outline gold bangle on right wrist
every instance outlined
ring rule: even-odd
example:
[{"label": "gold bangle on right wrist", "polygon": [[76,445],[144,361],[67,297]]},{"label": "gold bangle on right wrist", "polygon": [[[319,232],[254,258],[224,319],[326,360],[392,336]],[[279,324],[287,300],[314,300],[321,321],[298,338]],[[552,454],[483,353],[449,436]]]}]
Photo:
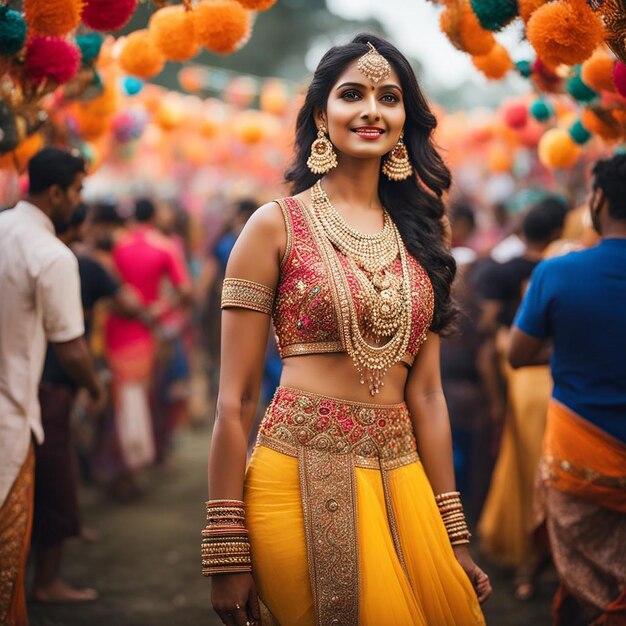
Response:
[{"label": "gold bangle on right wrist", "polygon": [[206,576],[221,574],[248,572],[252,570],[251,563],[250,546],[247,529],[245,527],[245,503],[237,500],[218,499],[206,501],[206,526],[202,531],[201,553],[202,561],[202,574]]}]

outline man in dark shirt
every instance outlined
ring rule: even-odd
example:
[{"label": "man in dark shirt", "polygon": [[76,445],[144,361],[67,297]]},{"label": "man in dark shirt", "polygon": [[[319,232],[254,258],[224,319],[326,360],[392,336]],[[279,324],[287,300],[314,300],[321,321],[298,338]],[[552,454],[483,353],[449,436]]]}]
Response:
[{"label": "man in dark shirt", "polygon": [[[70,416],[78,386],[60,363],[54,351],[48,346],[39,394],[45,438],[44,444],[36,447],[35,498],[32,539],[36,560],[33,594],[36,599],[43,602],[76,602],[94,600],[97,596],[96,590],[74,588],[61,578],[60,571],[63,544],[65,540],[80,534],[80,525],[77,496],[77,478],[76,463],[71,444]],[[86,337],[90,335],[92,310],[96,303],[103,299],[110,299],[128,315],[137,314],[140,309],[138,300],[115,281],[98,262],[85,255],[79,255],[78,261],[81,284],[81,295],[85,319]],[[86,217],[86,206],[80,205],[75,211],[67,228],[59,237],[67,246],[80,238],[80,231]]]}]

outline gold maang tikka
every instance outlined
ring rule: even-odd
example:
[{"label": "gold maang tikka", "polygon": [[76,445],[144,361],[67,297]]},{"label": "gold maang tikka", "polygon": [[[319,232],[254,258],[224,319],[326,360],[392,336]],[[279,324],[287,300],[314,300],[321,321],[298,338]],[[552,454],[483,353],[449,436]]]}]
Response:
[{"label": "gold maang tikka", "polygon": [[391,65],[376,49],[369,41],[366,45],[371,49],[359,59],[357,65],[357,69],[367,77],[371,82],[375,84],[390,77],[391,73]]}]

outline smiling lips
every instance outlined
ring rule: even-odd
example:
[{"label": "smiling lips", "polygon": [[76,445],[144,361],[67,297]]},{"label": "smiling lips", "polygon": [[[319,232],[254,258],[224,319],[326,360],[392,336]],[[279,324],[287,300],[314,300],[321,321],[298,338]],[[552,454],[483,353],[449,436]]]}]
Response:
[{"label": "smiling lips", "polygon": [[381,137],[385,131],[381,128],[370,126],[363,126],[352,129],[352,131],[360,137],[367,140],[375,140]]}]

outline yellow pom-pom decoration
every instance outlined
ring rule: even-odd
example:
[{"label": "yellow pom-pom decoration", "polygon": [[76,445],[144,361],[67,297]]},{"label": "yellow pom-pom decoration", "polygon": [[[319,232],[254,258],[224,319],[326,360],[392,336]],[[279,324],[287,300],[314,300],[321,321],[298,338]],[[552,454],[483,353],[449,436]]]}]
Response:
[{"label": "yellow pom-pom decoration", "polygon": [[472,63],[490,80],[498,80],[504,77],[509,70],[513,68],[513,63],[507,50],[501,44],[496,43],[488,54],[480,56],[472,56]]},{"label": "yellow pom-pom decoration", "polygon": [[265,11],[272,7],[276,2],[278,0],[237,0],[243,7],[249,10],[254,11]]},{"label": "yellow pom-pom decoration", "polygon": [[168,61],[185,61],[190,59],[198,53],[200,47],[196,39],[194,29],[194,21],[192,11],[188,11],[183,5],[167,6],[154,13],[149,22],[149,32],[155,44]]},{"label": "yellow pom-pom decoration", "polygon": [[541,6],[550,0],[518,0],[519,13],[525,23],[527,23],[533,13]]},{"label": "yellow pom-pom decoration", "polygon": [[150,36],[149,31],[145,29],[141,29],[133,32],[127,36],[120,54],[119,61],[120,65],[125,72],[133,76],[145,79],[151,78],[159,73],[162,69],[165,62],[165,58]]},{"label": "yellow pom-pom decoration", "polygon": [[605,32],[601,17],[591,9],[585,0],[557,0],[543,5],[533,12],[527,26],[526,33],[529,41],[542,61],[552,66],[557,66],[561,64],[572,65],[584,62],[604,39]]},{"label": "yellow pom-pom decoration", "polygon": [[251,31],[251,15],[237,0],[202,0],[193,10],[195,30],[198,42],[210,51],[220,54],[229,54],[239,49],[247,40]]},{"label": "yellow pom-pom decoration", "polygon": [[581,149],[579,145],[575,143],[566,129],[560,128],[554,128],[549,130],[541,137],[538,147],[538,154],[540,162],[547,168],[552,169],[569,168],[577,161],[581,153]]},{"label": "yellow pom-pom decoration", "polygon": [[77,28],[80,23],[83,4],[82,0],[25,0],[24,5],[25,18],[30,30],[43,35],[62,36]]},{"label": "yellow pom-pom decoration", "polygon": [[615,87],[613,79],[613,70],[615,62],[613,58],[606,52],[600,48],[586,61],[582,64],[581,77],[584,83],[591,88],[597,91],[604,91],[615,92]]}]

